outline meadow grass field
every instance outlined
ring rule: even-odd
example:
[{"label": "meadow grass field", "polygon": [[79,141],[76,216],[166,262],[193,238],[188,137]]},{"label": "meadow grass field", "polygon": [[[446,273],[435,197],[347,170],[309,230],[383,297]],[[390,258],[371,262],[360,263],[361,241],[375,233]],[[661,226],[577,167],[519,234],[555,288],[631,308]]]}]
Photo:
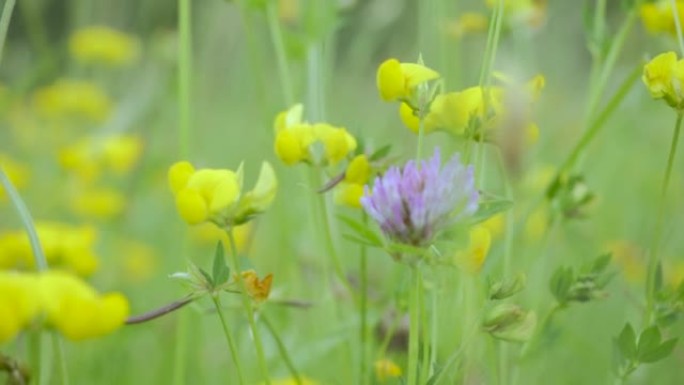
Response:
[{"label": "meadow grass field", "polygon": [[322,385],[421,384],[683,384],[684,241],[678,230],[683,224],[684,166],[677,148],[684,107],[684,0],[601,0],[200,0],[196,1],[3,0],[0,27],[0,384],[318,384]]}]

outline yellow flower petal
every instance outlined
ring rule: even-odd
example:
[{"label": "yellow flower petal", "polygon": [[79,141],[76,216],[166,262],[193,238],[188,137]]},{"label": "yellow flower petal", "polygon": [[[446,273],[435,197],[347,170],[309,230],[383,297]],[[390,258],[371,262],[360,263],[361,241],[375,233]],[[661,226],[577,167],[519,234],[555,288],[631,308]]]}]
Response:
[{"label": "yellow flower petal", "polygon": [[176,207],[181,217],[189,224],[197,224],[206,221],[209,217],[209,208],[207,203],[197,190],[189,189],[182,189],[176,195]]},{"label": "yellow flower petal", "polygon": [[344,178],[346,182],[358,184],[362,185],[367,182],[371,175],[371,168],[368,157],[364,154],[360,154],[353,158],[349,164],[346,170]]},{"label": "yellow flower petal", "polygon": [[377,87],[383,100],[388,101],[396,100],[407,97],[406,88],[406,80],[400,62],[397,60],[392,58],[385,61],[379,66],[376,77]]},{"label": "yellow flower petal", "polygon": [[187,185],[188,181],[195,170],[191,163],[184,161],[180,161],[171,166],[168,173],[168,180],[170,188],[174,194],[179,192],[183,188]]}]

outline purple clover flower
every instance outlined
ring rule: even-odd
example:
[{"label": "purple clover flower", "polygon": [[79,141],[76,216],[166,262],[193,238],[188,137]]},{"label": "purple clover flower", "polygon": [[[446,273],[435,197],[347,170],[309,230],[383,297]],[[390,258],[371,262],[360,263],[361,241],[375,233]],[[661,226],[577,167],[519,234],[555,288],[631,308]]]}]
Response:
[{"label": "purple clover flower", "polygon": [[436,149],[432,159],[421,161],[420,168],[412,159],[403,168],[391,167],[381,176],[376,178],[372,190],[366,185],[361,203],[366,211],[380,226],[384,233],[394,241],[415,246],[424,246],[429,244],[438,232],[451,224],[472,214],[477,210],[479,194],[475,186],[473,166],[466,166],[461,163],[459,154],[455,154],[440,170],[441,160],[439,149]]}]

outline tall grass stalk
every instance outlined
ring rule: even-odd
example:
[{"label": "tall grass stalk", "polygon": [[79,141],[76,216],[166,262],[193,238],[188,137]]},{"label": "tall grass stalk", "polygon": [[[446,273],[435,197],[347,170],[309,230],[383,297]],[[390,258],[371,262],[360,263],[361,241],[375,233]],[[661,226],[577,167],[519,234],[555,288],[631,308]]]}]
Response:
[{"label": "tall grass stalk", "polygon": [[281,26],[277,14],[277,2],[273,1],[268,1],[266,10],[269,30],[276,57],[281,87],[285,102],[288,107],[294,103],[293,87],[290,72]]},{"label": "tall grass stalk", "polygon": [[408,371],[407,376],[408,380],[407,384],[418,384],[419,356],[419,340],[421,316],[420,308],[421,308],[420,300],[422,289],[422,273],[419,266],[411,266],[410,272],[411,276],[411,289],[409,295],[409,334],[408,357]]},{"label": "tall grass stalk", "polygon": [[664,176],[661,188],[660,197],[657,214],[655,228],[651,244],[648,261],[646,296],[647,303],[644,314],[644,326],[646,327],[653,323],[653,313],[655,305],[656,289],[656,282],[660,260],[659,255],[659,250],[665,219],[665,211],[669,186],[680,134],[682,121],[684,114],[678,111],[675,123],[674,130]]},{"label": "tall grass stalk", "polygon": [[282,358],[288,368],[288,369],[298,385],[302,385],[303,382],[301,376],[296,368],[292,359],[283,341],[275,327],[265,313],[261,313],[260,318],[266,326],[271,334],[271,335],[275,341]]},{"label": "tall grass stalk", "polygon": [[238,378],[239,383],[242,385],[246,384],[244,378],[240,355],[231,332],[230,331],[221,306],[220,299],[218,293],[216,294],[212,294],[211,297],[215,307],[220,319],[225,338],[228,344],[235,367]]}]

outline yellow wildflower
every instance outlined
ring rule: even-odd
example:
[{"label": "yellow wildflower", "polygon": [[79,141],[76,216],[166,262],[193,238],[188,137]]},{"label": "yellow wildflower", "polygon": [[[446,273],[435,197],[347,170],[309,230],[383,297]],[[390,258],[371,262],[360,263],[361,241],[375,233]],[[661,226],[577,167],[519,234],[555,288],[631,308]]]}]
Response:
[{"label": "yellow wildflower", "polygon": [[47,322],[58,330],[67,338],[73,340],[80,340],[108,334],[122,326],[129,314],[129,305],[125,297],[119,293],[111,293],[100,296],[94,289],[78,278],[64,272],[56,271],[48,271],[39,276],[40,283],[46,315]]},{"label": "yellow wildflower", "polygon": [[[227,233],[223,230],[210,223],[204,223],[190,228],[191,232],[191,238],[199,243],[215,245],[219,240],[223,244],[227,251],[230,252],[229,247],[229,239]],[[238,254],[242,254],[247,248],[249,244],[254,230],[251,222],[247,222],[247,223],[233,227],[233,233]]]},{"label": "yellow wildflower", "polygon": [[505,214],[501,213],[491,217],[480,224],[488,229],[492,237],[492,238],[496,238],[500,236],[504,233],[505,221]]},{"label": "yellow wildflower", "polygon": [[469,244],[466,250],[457,252],[456,257],[456,263],[469,273],[476,273],[480,271],[484,263],[490,248],[491,242],[491,234],[488,228],[482,225],[476,225],[470,229],[469,236]]},{"label": "yellow wildflower", "polygon": [[36,317],[40,309],[40,298],[33,293],[37,283],[35,277],[24,274],[14,272],[0,271],[0,312],[3,316],[0,319],[0,344],[8,341],[12,339]]},{"label": "yellow wildflower", "polygon": [[[677,32],[672,9],[672,4],[671,0],[661,0],[653,2],[646,2],[641,5],[639,10],[641,19],[644,27],[649,33],[654,34],[666,33],[675,36]],[[680,0],[676,0],[676,4],[677,12],[680,20],[684,20],[684,2]]]},{"label": "yellow wildflower", "polygon": [[274,380],[270,381],[271,385],[318,385],[319,383],[313,380],[306,377],[302,377],[301,379],[301,383],[294,378],[289,378]]},{"label": "yellow wildflower", "polygon": [[204,169],[196,170],[189,162],[183,161],[175,163],[169,170],[168,176],[171,189],[175,196],[176,206],[182,218],[189,224],[197,224],[205,222],[213,222],[221,227],[238,225],[247,222],[254,216],[266,210],[273,201],[277,188],[277,181],[271,165],[267,162],[263,162],[257,183],[253,189],[242,195],[242,165],[237,172],[226,169]]},{"label": "yellow wildflower", "polygon": [[445,26],[445,32],[453,38],[458,39],[468,34],[470,34],[486,32],[488,27],[489,21],[486,15],[480,13],[470,12],[465,12],[457,19],[452,21]]},{"label": "yellow wildflower", "polygon": [[[16,161],[4,154],[0,153],[0,166],[8,178],[12,183],[16,189],[20,190],[26,186],[28,182],[30,173],[27,167],[22,163]],[[5,193],[4,188],[0,185],[0,201],[5,198]]]},{"label": "yellow wildflower", "polygon": [[157,270],[159,263],[159,259],[153,248],[141,242],[130,240],[126,240],[117,245],[117,254],[121,256],[122,270],[126,279],[133,282],[143,282],[148,280],[153,277]]},{"label": "yellow wildflower", "polygon": [[413,98],[416,87],[426,82],[439,78],[439,73],[421,64],[409,63],[400,63],[397,59],[391,58],[383,62],[378,68],[376,79],[377,85],[381,98],[386,101],[405,100],[409,100]]},{"label": "yellow wildflower", "polygon": [[[543,25],[546,19],[546,0],[504,0],[504,14],[508,23],[514,25],[523,25],[534,29]],[[490,8],[495,8],[498,4],[498,0],[486,0],[486,5]]]},{"label": "yellow wildflower", "polygon": [[65,79],[61,79],[50,85],[36,91],[33,98],[34,105],[38,112],[48,118],[77,118],[86,119],[98,123],[102,122],[109,118],[112,108],[112,104],[109,98],[102,89],[92,82]]},{"label": "yellow wildflower", "polygon": [[375,361],[374,366],[375,370],[375,374],[378,382],[383,383],[390,379],[397,378],[401,377],[402,373],[401,369],[398,365],[388,358],[386,358]]},{"label": "yellow wildflower", "polygon": [[[98,263],[94,248],[97,237],[96,228],[89,226],[72,226],[65,224],[53,222],[36,222],[36,230],[49,265],[68,269],[82,276],[90,275],[97,269]],[[24,231],[13,231],[0,234],[0,268],[16,268],[20,269],[33,268],[35,264],[31,247],[27,236]]]},{"label": "yellow wildflower", "polygon": [[546,232],[549,226],[549,209],[545,205],[541,205],[531,213],[526,222],[524,228],[524,233],[526,237],[529,241],[535,242],[540,240]]},{"label": "yellow wildflower", "polygon": [[[317,164],[335,165],[345,158],[356,149],[357,145],[356,139],[344,128],[336,127],[326,123],[320,123],[312,124],[302,121],[302,104],[297,104],[288,110],[280,113],[276,116],[274,123],[275,136],[274,149],[277,156],[287,165],[293,165],[300,162],[310,162]],[[319,156],[314,156],[311,146],[317,142],[323,144],[323,153]]]},{"label": "yellow wildflower", "polygon": [[140,44],[138,39],[124,33],[105,26],[90,26],[76,31],[69,37],[69,48],[71,55],[79,61],[88,64],[104,64],[114,66],[120,66],[130,64],[138,58],[140,49]]},{"label": "yellow wildflower", "polygon": [[254,270],[241,271],[241,275],[247,292],[252,299],[258,303],[265,301],[268,297],[270,293],[272,283],[273,275],[269,274],[260,280]]},{"label": "yellow wildflower", "polygon": [[82,216],[103,220],[115,217],[121,213],[125,207],[126,199],[123,194],[116,190],[109,188],[86,187],[84,186],[78,191],[71,195],[69,202],[71,209],[76,213]]},{"label": "yellow wildflower", "polygon": [[671,51],[657,56],[644,66],[644,70],[642,79],[654,99],[664,99],[667,104],[672,107],[678,109],[684,108],[684,97],[683,93],[684,81],[684,59],[678,60],[677,55]]},{"label": "yellow wildflower", "polygon": [[368,157],[363,154],[356,156],[349,164],[345,173],[344,178],[336,187],[334,197],[335,203],[355,208],[361,208],[360,200],[364,192],[364,186],[368,181],[372,172]]},{"label": "yellow wildflower", "polygon": [[110,171],[118,175],[126,174],[133,168],[141,156],[143,148],[141,137],[134,135],[113,135],[103,138],[88,137],[77,141],[71,145],[63,148],[59,151],[58,158],[60,165],[66,170],[74,172],[82,181],[91,182],[99,178],[104,171]]}]

